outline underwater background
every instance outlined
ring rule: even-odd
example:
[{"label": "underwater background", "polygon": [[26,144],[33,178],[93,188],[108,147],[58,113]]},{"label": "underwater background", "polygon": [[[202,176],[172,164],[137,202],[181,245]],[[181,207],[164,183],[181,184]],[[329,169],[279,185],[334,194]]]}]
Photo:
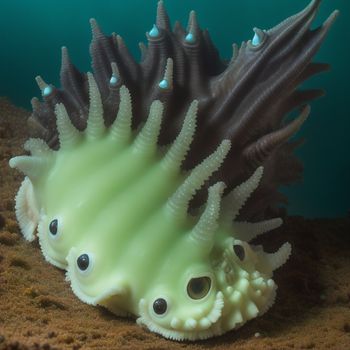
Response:
[{"label": "underwater background", "polygon": [[[157,0],[0,0],[0,38],[2,44],[0,54],[0,96],[7,96],[14,104],[30,109],[30,99],[41,94],[33,78],[40,74],[47,82],[59,86],[60,54],[60,46],[67,46],[74,64],[82,71],[90,71],[89,43],[91,38],[89,18],[95,17],[105,34],[117,33],[121,35],[135,57],[139,58],[138,42],[145,41],[145,32],[151,30],[155,17]],[[313,102],[311,115],[298,134],[296,138],[305,137],[307,141],[297,151],[305,166],[303,182],[284,189],[289,199],[289,214],[310,217],[332,217],[349,215],[350,205],[350,112],[350,94],[349,90],[350,72],[350,32],[348,28],[350,17],[350,0],[324,0],[314,26],[318,25],[335,9],[339,9],[341,13],[316,57],[316,61],[330,63],[333,70],[313,78],[304,85],[308,87],[323,88],[328,92],[326,96]],[[268,29],[287,17],[303,9],[309,0],[223,0],[219,1],[207,0],[164,0],[172,24],[177,20],[186,25],[189,11],[193,9],[197,12],[200,25],[208,29],[222,57],[228,59],[231,55],[233,41],[239,43],[253,36],[252,28],[256,26],[263,29]]]}]

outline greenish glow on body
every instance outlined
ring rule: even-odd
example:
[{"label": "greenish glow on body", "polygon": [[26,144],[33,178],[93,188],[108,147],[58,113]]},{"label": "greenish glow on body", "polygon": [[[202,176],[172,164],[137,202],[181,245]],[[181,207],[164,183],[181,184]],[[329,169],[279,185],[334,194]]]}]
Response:
[{"label": "greenish glow on body", "polygon": [[[189,203],[195,193],[221,164],[229,150],[231,144],[225,139],[215,152],[189,173],[181,171],[181,162],[185,157],[195,132],[197,101],[192,103],[184,120],[183,127],[175,142],[164,150],[158,149],[157,140],[164,106],[158,101],[153,102],[148,120],[137,134],[131,130],[131,103],[129,94],[125,86],[120,89],[120,109],[115,123],[108,129],[104,127],[100,95],[96,83],[90,73],[90,112],[86,130],[80,133],[73,127],[62,104],[56,107],[57,123],[60,140],[60,150],[52,151],[40,140],[29,140],[25,146],[33,155],[11,158],[10,165],[21,170],[27,175],[16,197],[16,213],[24,236],[29,240],[35,239],[36,226],[42,251],[47,261],[65,270],[74,292],[82,301],[93,305],[100,304],[119,315],[136,314],[138,323],[168,338],[179,340],[187,339],[192,340],[207,338],[241,326],[248,320],[264,313],[273,304],[276,287],[271,278],[274,270],[286,261],[290,253],[290,244],[285,244],[276,254],[265,254],[260,247],[254,247],[245,242],[262,233],[281,225],[281,219],[274,219],[255,224],[237,223],[239,230],[233,230],[232,222],[251,193],[258,185],[263,171],[259,167],[251,178],[223,197],[224,183],[218,183],[209,188],[208,201],[195,217],[187,213]],[[89,257],[88,263],[79,265],[82,256]]]}]

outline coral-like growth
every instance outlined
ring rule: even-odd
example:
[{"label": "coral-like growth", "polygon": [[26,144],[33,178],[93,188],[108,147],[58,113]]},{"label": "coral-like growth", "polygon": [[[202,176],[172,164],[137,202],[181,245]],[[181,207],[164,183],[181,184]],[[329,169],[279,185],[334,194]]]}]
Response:
[{"label": "coral-like growth", "polygon": [[[326,67],[309,63],[334,19],[335,14],[318,30],[311,32],[309,26],[320,1],[313,1],[308,8],[269,31],[255,30],[256,34],[252,41],[243,44],[227,68],[219,58],[206,32],[199,28],[195,14],[191,13],[187,32],[177,24],[173,33],[161,1],[158,6],[157,23],[148,34],[149,46],[140,65],[133,61],[119,36],[105,37],[98,28],[95,21],[91,21],[94,36],[91,48],[95,73],[80,74],[69,61],[66,50],[63,50],[62,91],[46,84],[41,78],[37,78],[45,100],[41,105],[35,100],[31,121],[46,139],[31,138],[24,146],[32,155],[13,157],[9,163],[26,175],[16,197],[16,215],[25,238],[30,241],[36,239],[36,230],[45,260],[67,271],[67,277],[75,294],[87,304],[102,305],[119,315],[136,314],[138,323],[168,338],[179,340],[205,339],[242,326],[245,322],[266,312],[274,302],[277,287],[272,279],[273,271],[285,263],[291,252],[290,244],[286,243],[274,254],[266,254],[261,247],[248,243],[258,235],[278,227],[283,223],[279,217],[252,223],[240,220],[240,213],[253,193],[257,193],[244,216],[268,217],[267,209],[278,203],[277,185],[294,179],[298,162],[290,155],[294,146],[286,141],[296,132],[308,115],[310,107],[304,106],[299,117],[284,126],[282,118],[286,113],[316,96],[319,92],[298,92],[294,90],[301,81]],[[201,201],[200,190],[207,195],[203,206]]]}]

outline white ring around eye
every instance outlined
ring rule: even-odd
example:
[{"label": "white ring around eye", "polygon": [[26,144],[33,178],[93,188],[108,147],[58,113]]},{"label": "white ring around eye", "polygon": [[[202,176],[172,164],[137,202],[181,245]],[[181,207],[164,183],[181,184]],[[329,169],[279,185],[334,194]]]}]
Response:
[{"label": "white ring around eye", "polygon": [[[52,240],[56,240],[60,238],[61,236],[62,224],[62,220],[58,217],[53,217],[47,224],[47,229],[48,235]],[[56,234],[53,234],[50,229],[51,224],[55,221],[57,221],[57,225],[56,226],[57,231]]]},{"label": "white ring around eye", "polygon": [[[75,267],[79,274],[83,276],[86,276],[90,274],[93,269],[94,265],[94,257],[92,253],[86,252],[81,252],[81,254],[77,255],[76,259],[75,260]],[[89,260],[89,264],[87,268],[85,270],[81,270],[78,265],[77,261],[80,256],[82,255],[84,254],[88,255]]]},{"label": "white ring around eye", "polygon": [[[149,312],[153,317],[158,319],[161,318],[165,317],[168,313],[171,306],[171,304],[169,300],[169,298],[164,295],[160,294],[162,295],[159,295],[155,298],[152,299],[152,301],[149,306]],[[163,314],[159,314],[155,313],[154,308],[153,310],[153,306],[154,302],[158,299],[163,299],[166,301],[167,305],[166,313],[165,311]]]},{"label": "white ring around eye", "polygon": [[[59,215],[57,215],[51,217],[50,221],[46,221],[45,226],[45,230],[50,238],[51,240],[55,241],[62,238],[63,222],[64,222],[63,218]],[[53,221],[54,221],[57,220],[57,232],[56,234],[52,234],[50,230],[50,226]]]}]

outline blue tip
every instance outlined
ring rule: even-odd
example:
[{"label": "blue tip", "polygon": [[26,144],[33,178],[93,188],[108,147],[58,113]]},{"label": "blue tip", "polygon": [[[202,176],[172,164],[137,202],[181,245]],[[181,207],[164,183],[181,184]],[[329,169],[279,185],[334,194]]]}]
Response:
[{"label": "blue tip", "polygon": [[154,37],[158,37],[159,35],[159,31],[156,25],[154,23],[153,27],[149,33],[149,36]]},{"label": "blue tip", "polygon": [[257,46],[261,44],[261,40],[258,34],[256,32],[251,42],[253,46]]},{"label": "blue tip", "polygon": [[195,38],[194,34],[190,33],[188,33],[185,38],[185,41],[189,43],[193,43],[195,42]]},{"label": "blue tip", "polygon": [[46,86],[43,91],[42,94],[43,96],[47,96],[51,94],[52,92],[52,87],[50,86]]},{"label": "blue tip", "polygon": [[117,85],[118,81],[118,78],[114,75],[112,75],[109,82],[111,86],[112,85]]},{"label": "blue tip", "polygon": [[167,89],[169,86],[169,84],[167,80],[165,79],[164,79],[159,83],[159,87],[162,89]]}]

